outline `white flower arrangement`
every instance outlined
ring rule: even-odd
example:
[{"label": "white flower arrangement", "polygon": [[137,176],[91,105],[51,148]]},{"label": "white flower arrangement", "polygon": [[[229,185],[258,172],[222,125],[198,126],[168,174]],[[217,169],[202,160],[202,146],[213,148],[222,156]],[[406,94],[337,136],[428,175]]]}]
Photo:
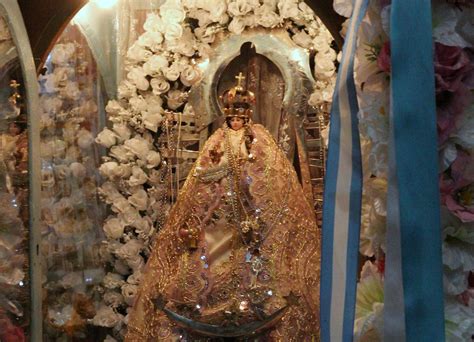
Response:
[{"label": "white flower arrangement", "polygon": [[[220,33],[240,34],[245,30],[256,27],[271,28],[288,28],[290,37],[297,45],[315,53],[318,67],[315,73],[317,83],[311,105],[329,107],[335,82],[336,53],[331,47],[333,40],[328,31],[304,2],[297,0],[166,0],[157,12],[149,13],[143,27],[145,31],[130,48],[127,53],[125,78],[118,87],[117,99],[108,102],[106,108],[112,127],[106,128],[97,136],[96,142],[109,150],[99,170],[106,181],[99,189],[100,196],[110,207],[112,214],[105,222],[103,228],[107,239],[103,251],[108,258],[110,266],[114,271],[106,276],[103,283],[106,288],[115,291],[107,296],[115,298],[120,291],[127,306],[132,304],[149,251],[151,237],[159,228],[170,207],[169,203],[160,199],[168,190],[161,171],[167,168],[157,137],[172,113],[194,116],[193,108],[187,103],[190,88],[201,81],[202,74],[198,61],[208,57],[216,36]],[[115,313],[125,314],[123,307],[117,312],[116,302],[109,298],[109,309],[103,309],[93,321],[103,326],[102,314],[107,312],[117,319],[104,324],[116,323],[115,329],[120,330],[125,318]]]}]

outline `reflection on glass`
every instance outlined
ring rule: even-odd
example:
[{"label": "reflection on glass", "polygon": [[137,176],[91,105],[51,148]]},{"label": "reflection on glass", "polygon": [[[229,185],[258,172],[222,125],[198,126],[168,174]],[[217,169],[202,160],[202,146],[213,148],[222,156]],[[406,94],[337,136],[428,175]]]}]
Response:
[{"label": "reflection on glass", "polygon": [[99,111],[97,103],[100,95],[96,65],[87,46],[86,41],[76,26],[69,25],[54,46],[47,60],[44,73],[40,77],[40,102],[42,107],[41,128],[42,248],[44,271],[43,282],[44,341],[52,341],[72,339],[90,339],[97,335],[96,328],[89,324],[96,311],[96,304],[101,297],[99,284],[104,275],[99,256],[103,211],[97,196],[97,188],[99,155],[93,138],[99,128]]},{"label": "reflection on glass", "polygon": [[0,16],[0,186],[0,341],[24,341],[28,335],[29,301],[28,256],[28,222],[29,218],[28,207],[28,148],[27,113],[21,67],[9,29],[5,19]]}]

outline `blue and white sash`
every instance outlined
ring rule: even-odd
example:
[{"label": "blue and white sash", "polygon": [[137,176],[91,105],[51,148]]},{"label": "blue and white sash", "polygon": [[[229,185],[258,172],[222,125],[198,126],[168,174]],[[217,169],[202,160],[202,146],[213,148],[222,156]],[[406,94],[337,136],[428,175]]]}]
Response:
[{"label": "blue and white sash", "polygon": [[324,196],[322,243],[321,292],[321,335],[322,341],[352,341],[356,295],[361,207],[362,183],[361,157],[357,115],[359,111],[353,74],[357,32],[367,8],[368,0],[356,0],[344,43],[342,59],[340,66],[332,105],[330,133]]},{"label": "blue and white sash", "polygon": [[[437,160],[436,118],[430,0],[409,1],[393,0],[391,18],[392,81],[391,94],[390,134],[387,245],[385,284],[384,341],[444,341],[444,325],[442,279],[441,243]],[[345,42],[333,102],[324,201],[321,290],[321,341],[352,341],[357,281],[362,179],[357,113],[358,107],[353,75],[353,66],[357,31],[367,8],[368,0],[356,0]]]}]

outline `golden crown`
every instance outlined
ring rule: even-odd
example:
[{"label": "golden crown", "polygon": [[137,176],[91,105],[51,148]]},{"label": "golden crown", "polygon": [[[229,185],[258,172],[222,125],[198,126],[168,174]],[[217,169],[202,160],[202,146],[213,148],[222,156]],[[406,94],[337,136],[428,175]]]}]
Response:
[{"label": "golden crown", "polygon": [[244,89],[241,82],[245,79],[241,71],[238,76],[234,77],[237,79],[237,85],[225,91],[220,97],[221,100],[224,107],[223,110],[225,117],[233,117],[250,118],[253,112],[251,108],[255,101],[255,97],[254,93]]}]

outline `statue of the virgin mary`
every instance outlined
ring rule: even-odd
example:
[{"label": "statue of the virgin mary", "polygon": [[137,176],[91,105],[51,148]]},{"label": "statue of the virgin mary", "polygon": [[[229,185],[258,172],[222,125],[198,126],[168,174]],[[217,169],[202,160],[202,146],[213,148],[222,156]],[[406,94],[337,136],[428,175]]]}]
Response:
[{"label": "statue of the virgin mary", "polygon": [[208,139],[186,181],[164,227],[154,241],[151,255],[144,272],[140,289],[128,325],[127,341],[208,341],[212,340],[293,341],[319,341],[319,286],[320,246],[317,226],[312,208],[306,200],[294,169],[267,130],[261,125],[252,123],[251,118],[254,95],[240,86],[241,77],[237,77],[239,83],[221,96],[226,123]]}]

